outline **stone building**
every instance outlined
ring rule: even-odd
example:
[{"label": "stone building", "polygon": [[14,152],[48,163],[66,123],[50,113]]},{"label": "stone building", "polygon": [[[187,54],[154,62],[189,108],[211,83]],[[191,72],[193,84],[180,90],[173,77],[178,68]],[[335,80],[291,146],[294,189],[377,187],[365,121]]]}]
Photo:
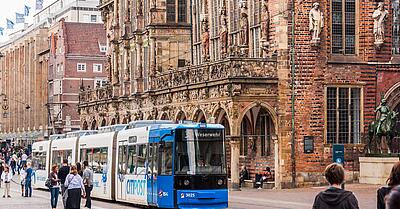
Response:
[{"label": "stone building", "polygon": [[0,59],[1,78],[0,87],[2,108],[1,125],[2,139],[14,140],[31,139],[43,136],[43,132],[46,128],[47,122],[47,110],[45,107],[47,100],[47,80],[48,58],[45,54],[47,47],[47,31],[43,28],[37,28],[26,31],[24,35],[16,38],[0,47],[1,58]]},{"label": "stone building", "polygon": [[25,28],[12,34],[7,42],[0,44],[0,68],[1,74],[0,99],[3,105],[2,111],[0,136],[0,140],[6,140],[15,141],[22,145],[31,144],[34,140],[43,139],[50,134],[68,131],[80,128],[79,117],[76,106],[79,100],[79,89],[81,85],[93,87],[98,83],[103,84],[108,79],[103,69],[106,58],[105,54],[106,50],[105,32],[102,24],[100,12],[97,7],[99,0],[57,0],[33,16],[33,23]]},{"label": "stone building", "polygon": [[[275,173],[275,183],[278,188],[323,183],[322,173],[325,166],[332,162],[332,144],[345,144],[345,165],[348,180],[357,180],[358,170],[358,156],[364,155],[365,137],[369,123],[375,118],[374,109],[379,103],[383,92],[391,109],[399,109],[400,98],[398,99],[400,81],[399,56],[399,1],[386,1],[387,14],[380,9],[378,14],[386,16],[374,25],[373,13],[378,6],[378,2],[365,2],[357,0],[320,0],[318,5],[311,1],[251,0],[236,1],[232,0],[156,0],[152,1],[106,0],[100,4],[108,36],[109,51],[108,70],[113,85],[81,92],[79,108],[81,116],[81,127],[88,123],[91,128],[142,119],[160,119],[205,121],[211,123],[221,123],[226,127],[227,145],[233,186],[238,186],[238,165],[247,165],[252,178],[266,167],[271,167]],[[179,40],[179,44],[172,47],[173,40]]]}]

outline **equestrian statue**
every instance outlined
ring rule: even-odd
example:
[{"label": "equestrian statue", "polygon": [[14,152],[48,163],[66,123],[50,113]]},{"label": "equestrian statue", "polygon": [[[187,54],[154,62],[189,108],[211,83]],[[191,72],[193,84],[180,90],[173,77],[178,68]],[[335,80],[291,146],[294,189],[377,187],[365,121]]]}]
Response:
[{"label": "equestrian statue", "polygon": [[380,105],[374,110],[377,115],[376,120],[372,122],[369,126],[368,134],[369,138],[368,147],[368,151],[370,154],[372,145],[376,145],[379,153],[381,154],[383,153],[382,148],[382,140],[384,136],[386,140],[388,148],[388,153],[391,154],[392,141],[395,136],[395,130],[396,118],[398,115],[398,113],[390,110],[386,103],[386,99],[382,98]]}]

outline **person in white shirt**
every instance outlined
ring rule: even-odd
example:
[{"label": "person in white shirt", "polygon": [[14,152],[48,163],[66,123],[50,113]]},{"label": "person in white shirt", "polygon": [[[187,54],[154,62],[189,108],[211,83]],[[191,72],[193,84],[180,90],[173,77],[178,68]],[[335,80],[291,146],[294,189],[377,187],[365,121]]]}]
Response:
[{"label": "person in white shirt", "polygon": [[3,198],[11,198],[10,193],[10,184],[12,177],[12,175],[10,171],[8,166],[5,166],[4,171],[1,175],[1,179],[4,184],[4,193]]},{"label": "person in white shirt", "polygon": [[67,195],[66,206],[66,208],[71,209],[80,209],[81,201],[81,196],[85,197],[86,196],[85,192],[85,188],[84,186],[82,177],[78,174],[77,168],[74,164],[72,167],[71,165],[71,170],[70,174],[67,175],[64,185],[66,189],[65,193],[67,193],[63,195]]}]

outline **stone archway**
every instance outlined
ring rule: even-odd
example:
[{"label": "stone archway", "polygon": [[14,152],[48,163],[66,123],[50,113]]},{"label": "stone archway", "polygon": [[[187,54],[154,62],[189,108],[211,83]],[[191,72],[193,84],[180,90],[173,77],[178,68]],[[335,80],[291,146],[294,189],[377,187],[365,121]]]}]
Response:
[{"label": "stone archway", "polygon": [[122,120],[122,124],[128,124],[129,122],[127,117],[124,117],[123,122]]},{"label": "stone archway", "polygon": [[169,120],[169,118],[168,113],[164,112],[161,114],[160,120]]},{"label": "stone archway", "polygon": [[[387,101],[387,104],[391,110],[400,113],[400,82],[399,82],[394,85],[386,92],[385,97]],[[391,151],[394,153],[400,153],[400,118],[398,115],[395,127],[396,135],[391,145],[393,150]]]},{"label": "stone archway", "polygon": [[[276,131],[276,124],[273,116],[267,106],[266,106],[259,103],[248,106],[239,118],[240,130],[240,139],[239,152],[242,159],[242,164],[249,168],[250,175],[254,177],[256,173],[259,173],[267,167],[274,168],[275,164],[274,142]],[[258,164],[262,164],[262,166],[256,165]]]},{"label": "stone archway", "polygon": [[86,120],[83,122],[82,129],[83,130],[88,130],[88,124]]},{"label": "stone archway", "polygon": [[91,130],[97,130],[97,121],[94,119],[91,124]]},{"label": "stone archway", "polygon": [[181,111],[179,111],[176,116],[176,118],[175,116],[176,121],[186,120],[186,116],[185,112]]},{"label": "stone archway", "polygon": [[226,136],[230,136],[231,134],[231,130],[229,118],[226,111],[222,108],[220,108],[216,110],[214,115],[215,121],[215,123],[223,125],[225,128],[225,134]]},{"label": "stone archway", "polygon": [[107,122],[106,124],[106,119],[104,117],[101,123],[101,127],[102,127],[106,126]]},{"label": "stone archway", "polygon": [[205,114],[203,110],[199,109],[193,114],[193,119],[191,119],[195,122],[205,122],[205,123],[207,122]]},{"label": "stone archway", "polygon": [[111,121],[110,125],[115,125],[116,123],[116,118],[113,118]]}]

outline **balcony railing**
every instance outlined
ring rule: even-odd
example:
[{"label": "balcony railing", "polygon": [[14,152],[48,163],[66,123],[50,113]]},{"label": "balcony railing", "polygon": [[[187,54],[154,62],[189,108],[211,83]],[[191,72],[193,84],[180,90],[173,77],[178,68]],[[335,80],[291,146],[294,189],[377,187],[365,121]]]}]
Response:
[{"label": "balcony railing", "polygon": [[269,61],[249,58],[245,59],[231,58],[225,60],[213,63],[212,65],[208,64],[166,72],[162,73],[157,73],[151,80],[151,90],[160,90],[188,85],[198,84],[225,79],[238,78],[252,78],[275,79],[277,78],[276,63]]}]

